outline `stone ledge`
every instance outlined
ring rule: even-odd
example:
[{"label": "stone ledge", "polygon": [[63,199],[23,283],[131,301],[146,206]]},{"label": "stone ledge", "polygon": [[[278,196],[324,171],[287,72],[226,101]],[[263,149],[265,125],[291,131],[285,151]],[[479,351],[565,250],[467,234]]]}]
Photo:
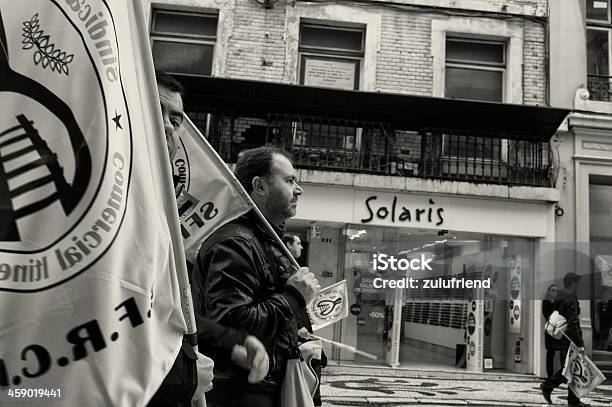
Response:
[{"label": "stone ledge", "polygon": [[425,179],[410,177],[389,176],[328,171],[297,169],[298,182],[307,184],[324,185],[331,185],[361,189],[376,190],[394,192],[398,191],[423,193],[448,194],[468,196],[508,199],[520,201],[531,201],[558,202],[560,198],[560,191],[554,188],[519,186],[512,186],[493,184],[478,184],[461,181],[448,181],[433,179]]}]

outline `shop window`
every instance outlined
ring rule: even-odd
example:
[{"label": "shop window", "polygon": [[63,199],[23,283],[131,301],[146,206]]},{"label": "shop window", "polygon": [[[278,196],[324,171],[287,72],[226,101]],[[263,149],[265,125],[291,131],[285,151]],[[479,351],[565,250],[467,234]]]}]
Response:
[{"label": "shop window", "polygon": [[504,98],[504,76],[506,65],[506,49],[505,42],[446,37],[445,92],[445,97],[452,98],[496,102],[502,102]]},{"label": "shop window", "polygon": [[593,350],[612,351],[612,283],[610,270],[612,266],[612,210],[610,203],[612,196],[612,178],[602,176],[590,175],[589,180],[589,250],[592,261],[592,281],[590,294],[592,315],[593,341]]},{"label": "shop window", "polygon": [[217,30],[218,14],[169,10],[163,9],[153,9],[151,36],[153,57],[156,69],[162,70],[174,74],[181,74],[201,76],[210,76],[212,71]]}]

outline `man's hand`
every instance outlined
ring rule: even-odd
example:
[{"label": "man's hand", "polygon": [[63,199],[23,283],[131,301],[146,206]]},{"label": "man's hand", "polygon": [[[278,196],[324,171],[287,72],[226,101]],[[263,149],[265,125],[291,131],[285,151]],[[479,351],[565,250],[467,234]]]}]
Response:
[{"label": "man's hand", "polygon": [[213,360],[198,352],[195,352],[198,358],[196,362],[197,363],[197,367],[198,385],[194,394],[191,400],[197,400],[203,397],[205,392],[211,390],[213,386],[212,381],[214,376],[213,372],[214,364]]},{"label": "man's hand", "polygon": [[301,267],[298,271],[291,276],[287,281],[287,285],[291,286],[298,290],[304,299],[307,304],[311,302],[319,292],[321,288],[318,282],[313,273],[309,271],[308,267]]},{"label": "man's hand", "polygon": [[235,345],[232,350],[231,358],[234,363],[243,368],[249,370],[248,383],[256,383],[264,379],[268,372],[269,366],[269,358],[264,346],[255,336],[250,335],[246,337],[243,345]]}]

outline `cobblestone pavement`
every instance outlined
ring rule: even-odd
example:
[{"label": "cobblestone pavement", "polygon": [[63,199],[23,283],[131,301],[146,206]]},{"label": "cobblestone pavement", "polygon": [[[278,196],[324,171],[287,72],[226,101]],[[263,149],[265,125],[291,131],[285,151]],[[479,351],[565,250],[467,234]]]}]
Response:
[{"label": "cobblestone pavement", "polygon": [[[383,369],[368,369],[353,367],[334,367],[330,369],[324,369],[321,391],[324,402],[323,407],[372,406],[382,407],[419,406],[546,406],[547,404],[542,397],[539,387],[542,379],[525,375],[448,373],[438,372],[420,372],[405,370]],[[612,406],[612,385],[602,385],[581,400],[594,406]],[[566,405],[567,386],[563,385],[552,393],[553,404],[561,406]]]}]

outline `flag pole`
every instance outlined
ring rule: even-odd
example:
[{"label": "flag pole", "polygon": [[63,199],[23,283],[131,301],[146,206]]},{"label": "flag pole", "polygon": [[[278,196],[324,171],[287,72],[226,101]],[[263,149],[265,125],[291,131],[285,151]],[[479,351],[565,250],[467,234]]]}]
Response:
[{"label": "flag pole", "polygon": [[[162,195],[168,210],[169,219],[168,226],[172,238],[176,272],[180,293],[182,314],[186,323],[187,331],[184,338],[197,352],[197,329],[191,289],[188,276],[183,241],[179,226],[178,211],[174,188],[162,188]],[[159,109],[153,108],[151,101],[158,100],[159,96],[154,90],[158,88],[155,79],[155,73],[150,46],[147,33],[143,5],[139,2],[130,2],[134,11],[137,30],[139,34],[138,41],[145,81],[145,89],[149,92],[145,100],[149,102],[147,107],[151,110],[151,117],[156,118],[157,123],[153,123],[153,128],[159,131],[164,129]],[[158,164],[161,170],[161,175],[165,185],[173,185],[171,175],[172,171],[169,160],[157,150]],[[191,404],[195,407],[206,407],[206,401],[204,396],[196,400],[192,400]],[[156,134],[159,140],[163,139],[160,134]]]},{"label": "flag pole", "polygon": [[[176,264],[177,277],[181,293],[181,304],[183,313],[187,326],[187,336],[191,345],[197,345],[197,331],[191,294],[182,239],[179,226],[177,206],[173,188],[163,188],[162,193],[166,204],[170,206],[169,210],[171,218],[168,223],[173,240],[173,246]],[[141,35],[147,32],[145,28],[145,19],[141,4],[134,6],[137,27],[140,34],[138,35],[142,60],[146,89],[150,91],[157,88],[155,80],[155,72],[147,35]],[[167,159],[162,159],[158,153],[158,163],[161,169],[162,177],[166,179],[165,185],[172,185],[170,164]],[[161,131],[163,125],[158,109],[152,109],[152,116],[158,120],[153,127]],[[159,96],[155,93],[147,95],[149,101],[158,100]],[[157,135],[159,139],[163,139],[161,135]],[[153,107],[149,102],[149,108]]]},{"label": "flag pole", "polygon": [[242,185],[237,179],[232,171],[218,154],[214,148],[212,148],[206,139],[185,113],[183,113],[184,121],[187,121],[189,124],[195,131],[209,154],[214,157],[219,164],[223,166],[229,180],[240,194],[241,196],[254,211],[262,222],[267,232],[269,232],[279,244],[286,256],[295,267],[299,269],[300,266],[295,258],[291,254],[288,249],[277,234],[273,228],[246,191]]}]

